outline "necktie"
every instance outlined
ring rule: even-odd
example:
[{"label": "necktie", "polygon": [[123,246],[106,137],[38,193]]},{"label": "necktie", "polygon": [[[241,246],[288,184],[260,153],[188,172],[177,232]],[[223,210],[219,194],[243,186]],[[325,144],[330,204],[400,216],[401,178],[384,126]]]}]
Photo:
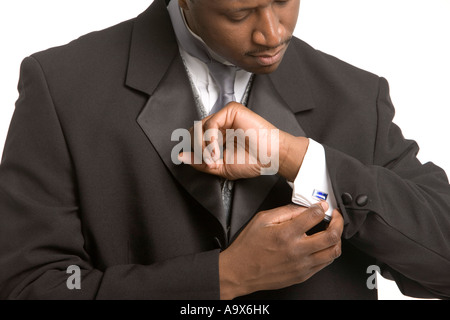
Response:
[{"label": "necktie", "polygon": [[208,51],[204,44],[200,40],[193,36],[186,26],[177,0],[171,0],[168,8],[169,12],[179,44],[186,52],[202,61],[207,65],[209,72],[219,89],[219,96],[209,114],[215,113],[221,109],[230,102],[236,100],[234,94],[234,84],[237,68],[234,66],[224,64],[214,59]]},{"label": "necktie", "polygon": [[[207,65],[210,74],[213,79],[219,88],[219,96],[209,114],[215,113],[224,107],[228,103],[235,100],[234,89],[234,85],[237,67],[223,64],[212,57],[204,43],[191,34],[186,25],[180,8],[177,0],[171,0],[169,4],[168,9],[177,39],[181,47],[192,56],[196,57],[202,61]],[[226,224],[229,231],[231,213],[232,191],[234,182],[222,178],[220,179],[222,199],[226,216]]]}]

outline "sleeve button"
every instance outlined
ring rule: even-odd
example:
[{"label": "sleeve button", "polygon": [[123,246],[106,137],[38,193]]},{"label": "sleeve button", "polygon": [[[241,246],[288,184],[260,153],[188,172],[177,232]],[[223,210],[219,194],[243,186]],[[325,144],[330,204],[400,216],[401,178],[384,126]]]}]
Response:
[{"label": "sleeve button", "polygon": [[363,207],[367,205],[369,201],[369,197],[367,195],[363,194],[361,195],[359,195],[356,199],[356,203],[359,207]]},{"label": "sleeve button", "polygon": [[353,200],[353,198],[351,194],[347,193],[343,193],[341,196],[341,197],[343,204],[347,206],[352,204]]}]

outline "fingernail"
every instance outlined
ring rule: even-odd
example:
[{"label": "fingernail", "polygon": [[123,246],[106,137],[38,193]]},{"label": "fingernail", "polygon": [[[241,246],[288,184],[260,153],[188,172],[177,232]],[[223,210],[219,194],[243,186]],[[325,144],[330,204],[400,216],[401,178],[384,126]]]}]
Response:
[{"label": "fingernail", "polygon": [[181,153],[178,155],[178,159],[181,163],[186,164],[191,164],[191,159],[189,154]]},{"label": "fingernail", "polygon": [[215,162],[216,161],[220,159],[220,149],[218,144],[215,140],[213,147],[214,147],[212,153],[212,158]]},{"label": "fingernail", "polygon": [[322,201],[318,203],[322,206],[322,207],[325,212],[328,210],[329,206],[327,202],[326,201]]}]

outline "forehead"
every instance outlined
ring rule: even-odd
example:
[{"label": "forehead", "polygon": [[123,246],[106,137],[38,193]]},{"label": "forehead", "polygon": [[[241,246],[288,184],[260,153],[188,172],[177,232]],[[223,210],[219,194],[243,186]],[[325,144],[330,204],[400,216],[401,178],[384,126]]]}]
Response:
[{"label": "forehead", "polygon": [[234,10],[233,9],[251,8],[267,6],[276,0],[191,0],[192,2],[197,3],[215,8],[227,10],[226,9]]}]

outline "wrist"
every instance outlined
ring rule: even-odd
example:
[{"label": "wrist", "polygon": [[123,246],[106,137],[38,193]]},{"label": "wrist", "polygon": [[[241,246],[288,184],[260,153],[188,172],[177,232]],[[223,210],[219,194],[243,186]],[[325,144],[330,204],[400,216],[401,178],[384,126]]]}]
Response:
[{"label": "wrist", "polygon": [[224,251],[219,254],[219,270],[220,292],[220,300],[231,300],[238,296],[244,295],[246,293],[243,287],[238,280],[238,278],[235,273],[236,273],[233,267],[232,261],[230,260],[226,251]]},{"label": "wrist", "polygon": [[296,137],[289,134],[283,131],[282,135],[282,139],[280,139],[280,161],[279,174],[292,183],[294,181],[300,169],[307,151],[309,144],[309,139],[305,137]]}]

